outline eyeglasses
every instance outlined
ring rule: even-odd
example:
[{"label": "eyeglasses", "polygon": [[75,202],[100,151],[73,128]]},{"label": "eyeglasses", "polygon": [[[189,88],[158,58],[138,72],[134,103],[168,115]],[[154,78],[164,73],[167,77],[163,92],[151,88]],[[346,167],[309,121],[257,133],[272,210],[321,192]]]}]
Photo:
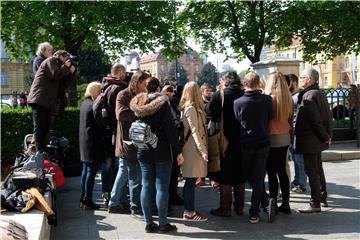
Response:
[{"label": "eyeglasses", "polygon": [[303,79],[310,78],[307,76],[301,76],[298,78]]}]

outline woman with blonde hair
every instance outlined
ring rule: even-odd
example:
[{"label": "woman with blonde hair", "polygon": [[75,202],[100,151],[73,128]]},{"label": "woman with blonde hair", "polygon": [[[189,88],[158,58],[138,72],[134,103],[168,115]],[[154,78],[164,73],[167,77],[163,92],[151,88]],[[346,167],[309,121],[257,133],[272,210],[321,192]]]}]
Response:
[{"label": "woman with blonde hair", "polygon": [[85,99],[82,104],[80,110],[79,135],[80,159],[83,163],[83,167],[81,177],[81,188],[80,207],[87,209],[98,209],[100,206],[94,203],[92,199],[92,194],[94,185],[94,181],[98,166],[99,163],[101,163],[103,156],[102,147],[101,134],[101,130],[97,124],[96,124],[92,108],[93,102],[96,98],[101,92],[101,84],[98,82],[92,82],[88,84],[85,93]]},{"label": "woman with blonde hair", "polygon": [[282,204],[277,210],[289,215],[291,211],[289,203],[290,188],[289,179],[286,170],[286,156],[288,147],[290,144],[290,132],[292,129],[292,98],[284,75],[280,72],[273,72],[268,76],[268,80],[264,92],[272,97],[273,107],[273,118],[270,122],[269,126],[270,132],[270,150],[267,162],[266,170],[267,170],[269,182],[269,190],[271,198],[277,199],[278,187],[278,177],[280,182],[280,187],[282,194]]},{"label": "woman with blonde hair", "polygon": [[205,119],[204,106],[200,89],[196,82],[188,82],[184,87],[181,99],[179,105],[182,117],[181,117],[184,127],[184,137],[189,133],[191,133],[188,138],[183,147],[183,152],[184,162],[179,162],[179,165],[181,165],[183,177],[185,178],[185,184],[183,190],[184,206],[185,210],[182,218],[187,221],[207,221],[207,217],[195,211],[194,201],[195,203],[195,183],[197,178],[205,177],[207,174],[207,163],[208,159],[207,144],[207,133],[205,125]]}]

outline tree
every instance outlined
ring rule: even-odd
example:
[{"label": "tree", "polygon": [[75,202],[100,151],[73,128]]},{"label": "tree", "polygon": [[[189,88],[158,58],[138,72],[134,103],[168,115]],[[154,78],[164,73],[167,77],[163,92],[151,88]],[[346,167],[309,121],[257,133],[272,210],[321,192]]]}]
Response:
[{"label": "tree", "polygon": [[[114,60],[127,49],[140,49],[141,51],[154,50],[155,47],[164,46],[165,49],[171,47],[173,43],[174,11],[179,3],[175,1],[40,1],[36,2],[18,1],[6,1],[1,3],[1,14],[2,18],[1,35],[11,59],[21,58],[29,62],[29,53],[34,53],[38,43],[48,41],[53,44],[55,49],[64,49],[76,56],[82,48],[101,49],[112,54]],[[73,95],[71,104],[76,105],[76,87],[75,82],[70,88],[69,95]]]},{"label": "tree", "polygon": [[[351,51],[360,52],[360,3],[352,1],[238,1],[231,0],[223,1],[201,1],[191,0],[182,11],[179,18],[182,26],[187,29],[185,35],[190,33],[201,44],[204,49],[227,54],[227,56],[242,60],[245,56],[253,63],[259,61],[262,48],[268,45],[275,45],[279,47],[289,47],[294,37],[298,37],[302,40],[304,56],[304,60],[313,60],[317,54],[322,52],[328,58]],[[227,52],[228,48],[233,52]]]},{"label": "tree", "polygon": [[85,83],[89,83],[93,81],[101,81],[103,77],[110,73],[111,65],[112,64],[106,64],[104,58],[105,60],[107,56],[105,54],[102,50],[87,49],[83,49],[79,51],[79,73],[78,84]]},{"label": "tree", "polygon": [[[169,74],[171,76],[175,76],[176,79],[178,84],[184,86],[188,81],[187,73],[183,67],[178,61],[177,66],[177,70],[175,73],[175,63],[176,62],[172,63],[170,67]],[[176,76],[176,72],[178,73],[178,77]]]},{"label": "tree", "polygon": [[279,16],[278,27],[278,34],[277,45],[280,47],[287,47],[291,42],[291,38],[298,37],[303,47],[303,59],[311,62],[316,59],[317,55],[321,55],[320,60],[328,59],[332,59],[336,56],[353,52],[360,54],[360,2],[350,1],[295,1]]},{"label": "tree", "polygon": [[[210,50],[214,52],[226,53],[228,57],[233,57],[242,60],[245,56],[253,63],[260,60],[260,54],[264,44],[270,44],[275,36],[275,29],[274,22],[276,21],[277,15],[282,9],[283,2],[277,1],[194,1],[189,2],[180,15],[179,20],[181,24],[187,26],[188,30],[195,39],[200,42],[204,50]],[[227,49],[232,49],[232,53],[227,52]]]},{"label": "tree", "polygon": [[215,89],[217,84],[218,84],[218,75],[219,77],[218,71],[217,71],[215,66],[210,62],[209,62],[204,65],[202,70],[200,74],[199,73],[198,83],[200,87],[203,83],[208,83],[213,86],[214,90]]}]

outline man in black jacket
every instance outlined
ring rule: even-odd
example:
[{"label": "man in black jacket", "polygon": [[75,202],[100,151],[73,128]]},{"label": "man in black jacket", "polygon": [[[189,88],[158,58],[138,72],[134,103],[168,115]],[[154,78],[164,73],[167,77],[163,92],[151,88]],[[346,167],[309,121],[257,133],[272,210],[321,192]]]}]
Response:
[{"label": "man in black jacket", "polygon": [[234,110],[235,116],[240,125],[240,140],[242,163],[242,169],[245,179],[248,180],[253,190],[251,200],[251,207],[249,211],[250,218],[249,219],[250,223],[258,223],[260,220],[259,211],[260,201],[266,208],[269,222],[274,221],[276,199],[269,199],[265,191],[265,185],[264,181],[266,169],[265,168],[270,146],[269,137],[269,123],[272,117],[272,99],[270,96],[262,94],[260,87],[260,77],[254,72],[250,72],[245,77],[243,83],[245,90],[245,94],[234,102]]},{"label": "man in black jacket", "polygon": [[112,189],[118,167],[115,155],[115,144],[117,123],[115,115],[116,97],[119,92],[127,87],[127,83],[124,81],[126,76],[126,70],[124,66],[119,63],[115,63],[111,68],[111,75],[103,78],[101,90],[105,93],[105,98],[107,101],[109,118],[111,123],[109,131],[104,131],[104,144],[105,158],[104,162],[102,166],[102,195],[105,205],[108,205],[110,198],[110,192]]},{"label": "man in black jacket", "polygon": [[304,69],[300,76],[300,86],[303,90],[299,93],[298,100],[298,106],[296,118],[295,129],[294,147],[296,153],[304,154],[304,159],[305,171],[309,178],[309,182],[311,190],[311,197],[310,204],[304,208],[299,210],[299,212],[304,213],[321,212],[321,206],[326,207],[327,205],[327,199],[326,183],[321,160],[321,152],[329,147],[331,140],[331,121],[332,119],[327,99],[323,92],[318,87],[319,73],[314,68]]}]

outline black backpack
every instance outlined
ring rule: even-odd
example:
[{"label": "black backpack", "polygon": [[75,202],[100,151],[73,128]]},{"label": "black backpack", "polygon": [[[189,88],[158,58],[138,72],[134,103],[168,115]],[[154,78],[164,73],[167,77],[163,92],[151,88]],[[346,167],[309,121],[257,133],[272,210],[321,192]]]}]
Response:
[{"label": "black backpack", "polygon": [[188,140],[190,136],[191,132],[190,128],[185,136],[184,132],[184,128],[183,119],[180,119],[180,121],[178,125],[179,127],[179,140],[181,147],[185,147],[184,146]]},{"label": "black backpack", "polygon": [[94,118],[97,124],[102,128],[110,128],[111,124],[110,115],[109,117],[108,101],[106,96],[108,92],[111,88],[111,86],[110,86],[106,88],[106,90],[101,92],[94,101],[92,107]]}]

